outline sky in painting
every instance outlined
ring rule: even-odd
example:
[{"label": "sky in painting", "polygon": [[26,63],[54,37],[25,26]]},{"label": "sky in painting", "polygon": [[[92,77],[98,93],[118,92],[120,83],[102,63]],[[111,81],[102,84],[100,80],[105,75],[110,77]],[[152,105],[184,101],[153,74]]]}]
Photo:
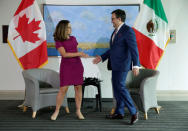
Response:
[{"label": "sky in painting", "polygon": [[108,43],[112,32],[114,31],[111,21],[111,12],[116,9],[121,9],[125,11],[127,16],[126,21],[125,23],[130,26],[133,26],[137,16],[139,12],[139,6],[137,5],[132,5],[112,6],[77,6],[57,5],[44,5],[44,20],[46,25],[47,35],[47,42],[54,42],[53,37],[53,33],[55,29],[55,27],[59,21],[65,19],[70,21],[72,28],[72,35],[76,37],[79,44],[80,43]]}]

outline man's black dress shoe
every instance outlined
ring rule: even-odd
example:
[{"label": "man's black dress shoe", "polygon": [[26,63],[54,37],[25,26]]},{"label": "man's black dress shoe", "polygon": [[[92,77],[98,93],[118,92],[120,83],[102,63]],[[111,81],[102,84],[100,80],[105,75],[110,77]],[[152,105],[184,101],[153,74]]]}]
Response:
[{"label": "man's black dress shoe", "polygon": [[136,123],[138,120],[138,112],[134,115],[132,115],[130,124],[132,125]]},{"label": "man's black dress shoe", "polygon": [[123,115],[119,114],[115,114],[111,115],[106,115],[106,118],[109,119],[123,119],[125,117]]}]

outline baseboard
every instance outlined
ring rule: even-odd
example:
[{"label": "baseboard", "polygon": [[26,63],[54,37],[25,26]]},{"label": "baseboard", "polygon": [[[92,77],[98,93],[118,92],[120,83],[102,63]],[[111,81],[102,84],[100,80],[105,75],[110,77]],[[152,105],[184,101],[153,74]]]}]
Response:
[{"label": "baseboard", "polygon": [[[158,89],[157,94],[158,101],[188,101],[188,90],[159,90]],[[0,89],[0,100],[24,100],[25,91],[21,90],[5,90],[1,91]],[[102,101],[112,101],[112,98],[102,98]],[[85,98],[84,100],[89,101],[87,100],[91,101],[89,100],[93,100],[96,98]],[[69,98],[70,101],[74,100],[74,98]]]},{"label": "baseboard", "polygon": [[188,90],[159,90],[158,89],[157,94],[158,101],[188,101]]},{"label": "baseboard", "polygon": [[4,91],[0,91],[0,100],[24,100],[25,92],[24,90],[2,90]]}]

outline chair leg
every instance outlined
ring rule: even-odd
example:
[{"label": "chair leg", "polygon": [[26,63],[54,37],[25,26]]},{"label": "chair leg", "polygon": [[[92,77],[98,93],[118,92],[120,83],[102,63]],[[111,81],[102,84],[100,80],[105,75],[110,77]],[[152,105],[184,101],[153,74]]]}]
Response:
[{"label": "chair leg", "polygon": [[83,107],[84,99],[84,97],[85,85],[82,85],[82,98],[81,107]]},{"label": "chair leg", "polygon": [[159,112],[161,108],[162,107],[157,107],[155,108],[154,108],[157,114],[159,114]]},{"label": "chair leg", "polygon": [[100,112],[102,112],[102,106],[101,93],[101,86],[99,81],[97,88],[98,88],[98,94],[99,98],[98,96],[99,104]]},{"label": "chair leg", "polygon": [[23,112],[26,112],[27,111],[27,107],[25,106],[23,106]]},{"label": "chair leg", "polygon": [[148,116],[146,112],[144,115],[144,119],[147,120],[148,118]]},{"label": "chair leg", "polygon": [[115,109],[114,106],[111,110],[110,114],[113,115],[115,113]]},{"label": "chair leg", "polygon": [[21,109],[23,109],[24,105],[22,104],[17,106],[17,107]]},{"label": "chair leg", "polygon": [[36,117],[36,115],[37,111],[35,111],[34,113],[33,111],[32,118],[35,119]]},{"label": "chair leg", "polygon": [[65,106],[65,110],[68,115],[70,112],[68,105],[66,108]]},{"label": "chair leg", "polygon": [[100,110],[99,109],[99,105],[98,107],[99,103],[99,96],[100,95],[96,94],[96,111]]}]

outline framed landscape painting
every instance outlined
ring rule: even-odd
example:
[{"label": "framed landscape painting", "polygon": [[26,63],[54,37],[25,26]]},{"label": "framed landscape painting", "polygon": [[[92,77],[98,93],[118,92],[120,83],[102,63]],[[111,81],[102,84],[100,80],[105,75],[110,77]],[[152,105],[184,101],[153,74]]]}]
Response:
[{"label": "framed landscape painting", "polygon": [[139,5],[86,5],[44,5],[44,11],[43,9],[44,15],[44,20],[46,27],[47,40],[48,52],[48,56],[57,56],[61,55],[57,52],[53,38],[53,34],[56,26],[59,21],[65,19],[65,20],[69,20],[72,26],[72,35],[75,36],[79,44],[78,45],[78,50],[86,53],[90,56],[93,56],[100,55],[106,51],[109,47],[110,36],[114,29],[111,22],[111,12],[116,9],[121,9],[125,11],[126,13],[126,21],[125,23],[130,26],[133,26],[135,20],[139,12]]}]

